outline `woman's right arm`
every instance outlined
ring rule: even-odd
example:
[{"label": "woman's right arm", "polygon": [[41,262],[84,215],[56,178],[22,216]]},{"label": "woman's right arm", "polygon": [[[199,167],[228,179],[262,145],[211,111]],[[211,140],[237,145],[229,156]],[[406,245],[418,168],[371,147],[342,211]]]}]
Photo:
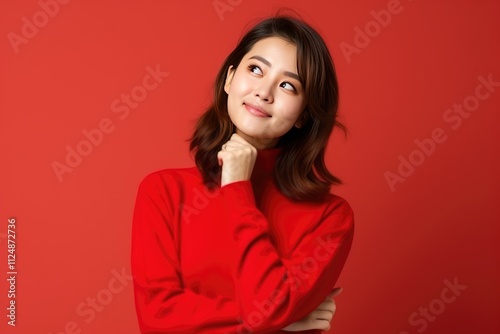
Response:
[{"label": "woman's right arm", "polygon": [[214,299],[197,294],[183,286],[178,258],[173,235],[173,228],[170,223],[176,201],[159,184],[170,182],[166,178],[156,174],[151,174],[142,181],[139,187],[134,209],[132,229],[131,263],[134,289],[135,304],[141,333],[201,333],[237,333],[240,325],[239,310],[234,300],[220,296]]}]

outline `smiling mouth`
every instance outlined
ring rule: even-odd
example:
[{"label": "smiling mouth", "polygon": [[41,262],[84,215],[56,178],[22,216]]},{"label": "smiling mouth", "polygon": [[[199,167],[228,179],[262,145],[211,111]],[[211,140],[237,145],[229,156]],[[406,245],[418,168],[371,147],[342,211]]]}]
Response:
[{"label": "smiling mouth", "polygon": [[243,103],[246,109],[250,114],[254,116],[264,118],[268,118],[272,116],[268,114],[260,109],[257,108],[251,105]]}]

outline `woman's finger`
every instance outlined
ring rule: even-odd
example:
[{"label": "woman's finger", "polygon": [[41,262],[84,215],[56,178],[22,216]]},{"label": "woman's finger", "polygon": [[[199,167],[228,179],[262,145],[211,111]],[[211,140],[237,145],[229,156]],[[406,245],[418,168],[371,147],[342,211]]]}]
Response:
[{"label": "woman's finger", "polygon": [[231,150],[243,149],[249,146],[237,141],[231,140],[230,140],[228,141],[222,145],[221,149],[230,151]]},{"label": "woman's finger", "polygon": [[343,290],[343,288],[341,287],[337,287],[339,288],[334,288],[329,295],[330,297],[334,297],[339,295]]},{"label": "woman's finger", "polygon": [[250,145],[244,138],[239,135],[235,133],[233,133],[230,140],[232,140],[246,145]]},{"label": "woman's finger", "polygon": [[315,311],[312,312],[327,312],[333,315],[335,314],[336,309],[336,305],[331,303],[327,303],[329,304],[324,304],[320,305]]},{"label": "woman's finger", "polygon": [[333,314],[334,315],[330,310],[316,310],[312,312],[311,315],[314,319],[321,320],[325,320],[330,322],[333,318]]},{"label": "woman's finger", "polygon": [[318,309],[329,309],[333,308],[336,304],[334,300],[328,297],[318,306],[317,310]]}]

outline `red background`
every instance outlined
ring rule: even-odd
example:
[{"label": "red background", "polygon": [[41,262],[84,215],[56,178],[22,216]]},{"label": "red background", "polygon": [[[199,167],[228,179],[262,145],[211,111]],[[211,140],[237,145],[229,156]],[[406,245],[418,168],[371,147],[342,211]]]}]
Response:
[{"label": "red background", "polygon": [[[356,234],[352,252],[338,284],[346,289],[337,299],[338,308],[331,333],[500,333],[499,209],[500,165],[498,158],[500,87],[494,89],[455,130],[443,118],[448,109],[474,95],[481,76],[500,82],[500,2],[493,0],[444,1],[402,0],[390,22],[378,30],[372,12],[387,9],[389,1],[253,1],[221,0],[229,9],[219,16],[212,1],[73,1],[59,6],[59,11],[44,23],[39,1],[4,1],[0,4],[1,65],[0,90],[1,159],[0,188],[0,277],[7,277],[7,218],[17,218],[17,327],[7,326],[7,280],[0,281],[0,333],[60,333],[73,326],[83,333],[137,333],[131,281],[114,281],[115,272],[130,273],[129,260],[131,218],[138,182],[148,173],[163,168],[193,165],[186,144],[195,120],[210,101],[212,82],[225,56],[231,51],[249,21],[272,14],[280,5],[292,8],[320,31],[332,51],[341,87],[340,113],[351,134],[346,140],[338,133],[331,138],[327,159],[330,169],[346,183],[332,190],[350,201],[356,216]],[[86,138],[81,131],[94,129],[108,117],[114,126],[72,172],[64,173],[59,181],[52,167],[54,160],[64,165],[68,146],[74,149]],[[142,83],[147,67],[157,67],[171,74],[123,119],[111,109],[111,103]],[[398,173],[399,157],[417,159],[420,166],[391,189],[383,173]],[[446,141],[435,144],[435,151],[422,159],[414,140],[427,140],[435,128],[443,129]],[[341,42],[355,46],[356,26],[363,31],[367,23],[372,37],[350,57],[343,55]],[[446,281],[456,280],[467,288],[451,303],[439,303]],[[39,30],[15,48],[8,36],[23,35],[24,16],[32,23],[35,15]],[[424,326],[409,322],[411,314],[431,305],[438,314]],[[91,319],[88,299],[98,296],[107,303]]]}]

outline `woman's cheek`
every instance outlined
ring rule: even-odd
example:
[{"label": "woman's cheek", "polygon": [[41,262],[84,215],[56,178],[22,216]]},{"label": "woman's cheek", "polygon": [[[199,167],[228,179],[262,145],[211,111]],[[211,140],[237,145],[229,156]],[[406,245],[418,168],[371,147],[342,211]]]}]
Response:
[{"label": "woman's cheek", "polygon": [[283,115],[283,118],[287,124],[291,123],[292,125],[293,126],[297,121],[301,113],[300,107],[299,109],[297,105],[292,105],[285,109],[286,110],[288,111]]}]

